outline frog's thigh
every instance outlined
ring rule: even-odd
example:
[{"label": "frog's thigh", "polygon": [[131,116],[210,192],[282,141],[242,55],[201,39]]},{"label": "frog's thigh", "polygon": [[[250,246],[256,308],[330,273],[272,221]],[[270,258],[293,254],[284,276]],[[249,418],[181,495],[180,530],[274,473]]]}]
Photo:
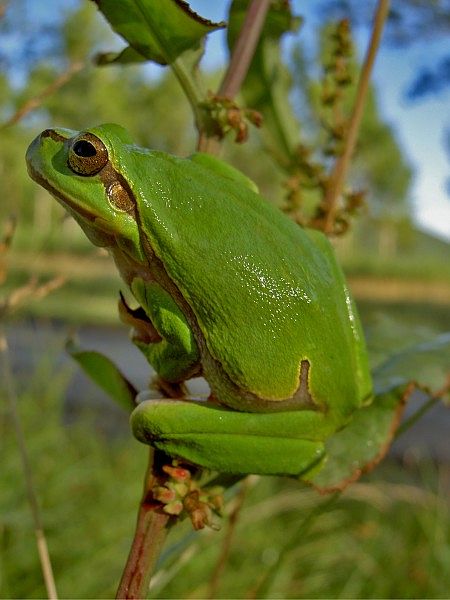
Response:
[{"label": "frog's thigh", "polygon": [[140,278],[135,278],[132,283],[131,288],[135,297],[149,317],[153,325],[162,338],[161,342],[146,344],[137,342],[138,346],[160,376],[168,381],[180,381],[191,376],[199,361],[199,350],[192,331],[183,313],[170,295],[157,282],[146,282]]},{"label": "frog's thigh", "polygon": [[301,477],[311,470],[319,467],[324,458],[325,452],[323,442],[317,439],[302,439],[302,428],[305,434],[310,433],[310,418],[306,411],[293,411],[287,418],[290,428],[279,428],[282,413],[246,413],[227,410],[207,402],[199,402],[171,400],[148,400],[139,405],[130,417],[134,434],[140,441],[151,445],[169,454],[209,469],[224,472],[244,474],[250,473],[272,475],[284,475]]}]

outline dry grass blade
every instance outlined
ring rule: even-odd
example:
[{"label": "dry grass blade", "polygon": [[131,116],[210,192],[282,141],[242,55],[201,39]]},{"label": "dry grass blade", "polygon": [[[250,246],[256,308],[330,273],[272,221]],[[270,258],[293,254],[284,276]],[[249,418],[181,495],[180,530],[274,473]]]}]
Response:
[{"label": "dry grass blade", "polygon": [[[21,423],[17,406],[17,394],[15,388],[10,361],[7,339],[5,333],[0,328],[0,351],[1,373],[5,390],[10,413],[18,444],[29,504],[31,509],[36,539],[37,548],[48,598],[52,600],[57,600],[57,592],[39,505],[34,483],[32,467],[26,445],[26,439]],[[26,284],[13,290],[0,304],[0,320],[26,301],[33,298],[38,299],[43,298],[63,284],[65,280],[63,277],[57,277],[40,285],[36,276],[32,276]],[[5,260],[6,255],[11,245],[16,226],[16,221],[15,217],[10,217],[5,224],[3,237],[0,243],[0,277],[3,282],[6,278],[7,268]]]},{"label": "dry grass blade", "polygon": [[0,241],[0,255],[6,253],[10,248],[17,224],[17,219],[15,215],[10,215],[6,220],[3,228],[4,230],[2,239]]},{"label": "dry grass blade", "polygon": [[45,297],[60,287],[65,283],[66,278],[62,276],[58,276],[40,285],[36,276],[32,276],[27,283],[13,290],[0,304],[0,319],[4,318],[6,314],[10,313],[18,308],[26,302],[30,300],[41,299]]},{"label": "dry grass blade", "polygon": [[8,271],[6,262],[5,258],[9,249],[11,245],[16,228],[17,221],[15,216],[11,216],[5,221],[4,228],[3,237],[0,241],[0,284],[6,280],[7,272]]},{"label": "dry grass blade", "polygon": [[33,473],[26,445],[25,436],[21,423],[17,407],[17,397],[9,357],[7,339],[4,333],[0,329],[0,355],[2,366],[2,376],[10,412],[18,443],[28,499],[32,514],[34,525],[37,546],[43,577],[47,591],[47,595],[50,600],[58,600],[57,592],[50,558],[39,505],[33,478]]}]

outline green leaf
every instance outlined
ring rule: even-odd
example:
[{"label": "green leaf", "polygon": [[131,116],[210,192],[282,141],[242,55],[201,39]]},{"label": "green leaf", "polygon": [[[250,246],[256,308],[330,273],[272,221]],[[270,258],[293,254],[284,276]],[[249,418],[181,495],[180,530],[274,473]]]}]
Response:
[{"label": "green leaf", "polygon": [[139,53],[130,46],[126,46],[122,51],[118,52],[110,52],[100,53],[95,56],[95,63],[100,66],[108,65],[113,63],[118,64],[132,64],[144,62],[147,60],[143,55]]},{"label": "green leaf", "polygon": [[328,460],[320,471],[308,478],[308,482],[324,494],[344,489],[347,485],[356,480],[365,472],[371,470],[384,456],[389,448],[402,415],[408,389],[408,384],[394,389],[384,394],[375,397],[371,405],[358,411],[347,426],[327,440],[325,446]]},{"label": "green leaf", "polygon": [[428,396],[428,400],[449,393],[450,359],[450,333],[445,333],[428,342],[416,345],[390,357],[374,371],[375,397],[371,405],[358,411],[346,427],[331,437],[326,443],[327,461],[321,470],[309,478],[310,483],[323,492],[330,492],[343,489],[363,473],[368,471],[382,459],[388,450],[399,424],[405,403],[411,393],[416,387],[413,382]]},{"label": "green leaf", "polygon": [[450,331],[438,336],[431,341],[414,345],[401,352],[391,356],[374,370],[373,376],[375,389],[375,393],[382,393],[395,387],[413,380],[423,388],[429,389],[430,393],[435,393],[446,385],[450,372]]},{"label": "green leaf", "polygon": [[135,398],[138,392],[134,387],[125,377],[114,363],[108,358],[99,352],[82,350],[76,346],[73,340],[69,340],[66,345],[66,349],[77,362],[88,376],[117,403],[128,411],[132,410],[136,407]]},{"label": "green leaf", "polygon": [[[203,18],[191,10],[188,4],[182,0],[93,0],[109,22],[112,28],[127,41],[134,52],[127,48],[118,55],[110,54],[110,62],[135,62],[140,56],[160,64],[172,64],[178,56],[187,50],[198,48],[204,36],[213,31],[224,27],[224,23],[215,23]],[[102,64],[106,64],[106,55],[102,55]]]},{"label": "green leaf", "polygon": [[[263,116],[262,133],[269,148],[276,158],[283,166],[290,163],[292,154],[299,142],[299,134],[300,126],[289,101],[289,95],[291,88],[291,80],[289,72],[282,60],[280,44],[282,36],[286,33],[298,29],[301,21],[292,15],[288,2],[274,2],[269,10],[263,30],[246,78],[241,89],[241,93],[246,103],[247,107],[259,111]],[[229,16],[228,37],[228,46],[231,53],[233,49],[244,21],[250,0],[234,0],[231,5]]]}]

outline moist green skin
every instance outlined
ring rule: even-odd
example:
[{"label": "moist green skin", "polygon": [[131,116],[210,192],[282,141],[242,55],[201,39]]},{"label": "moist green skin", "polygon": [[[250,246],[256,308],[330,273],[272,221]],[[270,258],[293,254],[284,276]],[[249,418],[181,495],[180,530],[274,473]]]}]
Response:
[{"label": "moist green skin", "polygon": [[[49,129],[33,142],[27,154],[30,175],[48,190],[72,213],[93,243],[109,248],[124,278],[158,330],[172,330],[182,323],[184,344],[182,365],[171,347],[161,361],[155,343],[142,348],[152,363],[164,364],[164,378],[175,381],[203,373],[210,385],[215,401],[239,411],[255,412],[289,411],[288,420],[297,412],[299,439],[311,414],[322,415],[315,425],[318,438],[323,439],[347,421],[354,410],[371,400],[371,384],[364,341],[357,313],[328,240],[319,232],[302,229],[256,193],[244,175],[218,160],[201,154],[185,159],[135,146],[126,132],[119,126],[105,125],[87,130],[102,140],[108,152],[108,163],[94,176],[75,175],[67,163],[74,131]],[[117,210],[108,199],[108,188],[117,181],[129,201],[126,210]],[[140,411],[136,432],[145,420],[145,442],[168,446],[168,437],[162,442],[149,433],[151,425]],[[170,317],[167,323],[156,323],[160,318],[147,298],[154,297]],[[182,433],[177,452],[182,456],[180,445],[189,449],[195,445]],[[321,450],[315,445],[307,461],[316,462]],[[193,463],[201,464],[196,453]]]}]

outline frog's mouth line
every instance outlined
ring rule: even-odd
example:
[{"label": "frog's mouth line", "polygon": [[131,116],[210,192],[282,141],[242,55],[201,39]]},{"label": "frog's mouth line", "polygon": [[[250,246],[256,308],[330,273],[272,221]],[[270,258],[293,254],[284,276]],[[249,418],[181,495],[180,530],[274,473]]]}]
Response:
[{"label": "frog's mouth line", "polygon": [[90,222],[95,223],[97,216],[81,207],[59,191],[46,179],[28,163],[27,167],[30,177],[49,192],[53,196],[66,208],[69,208]]},{"label": "frog's mouth line", "polygon": [[89,224],[104,237],[104,247],[114,244],[114,235],[111,231],[101,227],[101,220],[99,216],[94,213],[87,210],[63,194],[57,189],[46,179],[28,163],[27,167],[30,177],[49,192],[52,196],[56,198],[61,205],[75,218],[80,217]]}]

